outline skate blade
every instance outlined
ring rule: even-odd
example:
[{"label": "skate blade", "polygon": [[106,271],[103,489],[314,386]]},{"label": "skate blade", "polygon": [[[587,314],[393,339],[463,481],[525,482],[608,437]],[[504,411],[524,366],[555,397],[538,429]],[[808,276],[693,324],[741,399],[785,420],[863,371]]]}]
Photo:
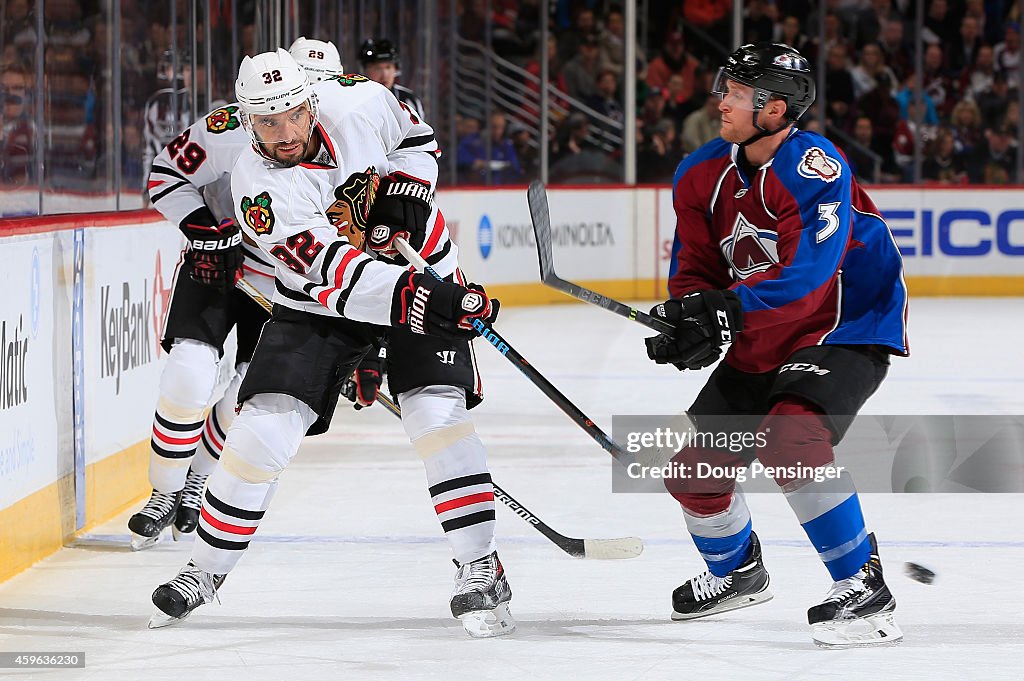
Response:
[{"label": "skate blade", "polygon": [[510,613],[507,603],[504,603],[489,611],[476,611],[463,614],[459,618],[466,632],[473,638],[490,638],[510,634],[516,629],[516,623]]},{"label": "skate blade", "polygon": [[861,647],[876,647],[897,645],[903,642],[903,633],[895,621],[893,612],[876,614],[850,620],[835,620],[811,624],[812,638],[815,644],[825,649],[837,649]]},{"label": "skate blade", "polygon": [[172,617],[163,612],[158,609],[157,608],[149,620],[148,627],[150,629],[155,629],[162,628],[177,624],[185,619],[189,613],[181,617]]},{"label": "skate blade", "polygon": [[148,549],[160,542],[161,534],[159,534],[153,537],[146,537],[139,535],[133,533],[131,539],[131,547],[132,551],[140,551]]},{"label": "skate blade", "polygon": [[771,601],[774,597],[772,592],[767,588],[759,592],[727,601],[720,606],[708,610],[695,613],[680,613],[674,610],[670,618],[675,621],[683,621],[701,618],[740,609]]},{"label": "skate blade", "polygon": [[186,537],[194,533],[195,530],[193,529],[189,531],[183,531],[176,527],[177,526],[172,525],[171,528],[173,541],[177,542],[182,540],[183,537]]}]

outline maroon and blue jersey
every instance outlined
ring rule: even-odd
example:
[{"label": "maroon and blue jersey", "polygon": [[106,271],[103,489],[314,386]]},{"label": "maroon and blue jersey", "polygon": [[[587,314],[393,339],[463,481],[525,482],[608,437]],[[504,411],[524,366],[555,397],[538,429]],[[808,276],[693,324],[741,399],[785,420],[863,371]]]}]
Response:
[{"label": "maroon and blue jersey", "polygon": [[778,368],[795,350],[819,344],[880,346],[895,354],[907,355],[906,320],[908,299],[900,253],[888,228],[871,199],[857,183],[845,159],[832,143],[816,133],[793,129],[769,163],[747,172],[737,160],[738,146],[717,138],[685,158],[676,170],[673,187],[673,201],[677,222],[668,287],[674,299],[692,291],[729,288],[738,295],[744,310],[744,328],[729,349],[724,360],[741,371],[760,373]]}]

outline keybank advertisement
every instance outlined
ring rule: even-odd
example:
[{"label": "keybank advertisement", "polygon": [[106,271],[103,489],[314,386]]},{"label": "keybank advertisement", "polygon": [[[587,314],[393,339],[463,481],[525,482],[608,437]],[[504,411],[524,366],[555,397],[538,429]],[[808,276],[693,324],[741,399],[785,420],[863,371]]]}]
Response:
[{"label": "keybank advertisement", "polygon": [[[470,278],[495,284],[540,282],[536,249],[525,189],[481,192],[446,191],[438,195],[438,204],[459,247],[460,265]],[[566,278],[584,280],[607,279],[632,279],[634,275],[634,203],[631,191],[551,190],[549,194],[554,255],[559,274]]]},{"label": "keybank advertisement", "polygon": [[[903,256],[906,275],[982,276],[1024,275],[1024,192],[1018,190],[912,189],[868,188],[868,192],[885,219]],[[662,280],[667,274],[675,225],[669,189],[659,191],[658,256]]]},{"label": "keybank advertisement", "polygon": [[161,221],[141,226],[113,227],[87,231],[86,278],[84,326],[87,439],[86,462],[92,463],[148,438],[165,354],[160,346],[164,316],[169,305],[174,272],[181,248],[180,234]]},{"label": "keybank advertisement", "polygon": [[[0,508],[4,508],[57,480],[60,475],[72,473],[73,456],[58,457],[58,410],[67,408],[68,404],[59,404],[55,388],[67,382],[71,347],[54,347],[54,323],[55,295],[67,296],[67,291],[55,289],[54,272],[61,272],[63,268],[54,266],[53,257],[61,257],[60,236],[53,234],[0,238],[4,264],[0,269],[0,363]],[[66,470],[60,470],[62,461]]]}]

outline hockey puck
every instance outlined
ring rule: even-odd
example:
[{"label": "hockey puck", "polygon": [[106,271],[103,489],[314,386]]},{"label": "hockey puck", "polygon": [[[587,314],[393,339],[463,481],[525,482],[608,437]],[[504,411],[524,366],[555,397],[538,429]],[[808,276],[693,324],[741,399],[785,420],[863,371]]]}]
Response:
[{"label": "hockey puck", "polygon": [[906,562],[904,566],[905,574],[910,578],[924,584],[932,584],[936,576],[935,572],[916,563],[910,562]]}]

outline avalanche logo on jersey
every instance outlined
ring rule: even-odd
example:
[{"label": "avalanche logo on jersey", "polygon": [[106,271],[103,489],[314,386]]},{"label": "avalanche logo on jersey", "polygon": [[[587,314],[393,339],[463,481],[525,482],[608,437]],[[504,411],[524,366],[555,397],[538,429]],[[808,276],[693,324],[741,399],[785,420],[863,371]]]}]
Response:
[{"label": "avalanche logo on jersey", "polygon": [[740,280],[767,269],[778,262],[777,247],[778,233],[768,230],[760,230],[746,219],[742,213],[738,213],[731,235],[721,243],[721,248],[726,258],[731,264],[736,276]]},{"label": "avalanche logo on jersey", "polygon": [[228,106],[216,110],[210,113],[206,118],[206,123],[207,129],[210,133],[217,134],[236,129],[240,126],[240,122],[236,114],[238,110],[238,106]]},{"label": "avalanche logo on jersey", "polygon": [[244,196],[240,205],[244,215],[245,223],[258,235],[271,234],[276,219],[270,207],[272,199],[265,190],[253,199]]},{"label": "avalanche logo on jersey", "polygon": [[326,216],[331,223],[337,227],[339,236],[346,237],[351,245],[359,249],[363,242],[368,223],[369,212],[374,202],[380,182],[380,176],[374,167],[370,166],[365,171],[354,173],[340,186],[335,189],[334,193],[337,200],[326,209]]},{"label": "avalanche logo on jersey", "polygon": [[803,177],[810,179],[818,179],[830,184],[841,176],[841,165],[837,160],[828,156],[820,147],[811,147],[805,151],[797,169],[798,173]]}]

